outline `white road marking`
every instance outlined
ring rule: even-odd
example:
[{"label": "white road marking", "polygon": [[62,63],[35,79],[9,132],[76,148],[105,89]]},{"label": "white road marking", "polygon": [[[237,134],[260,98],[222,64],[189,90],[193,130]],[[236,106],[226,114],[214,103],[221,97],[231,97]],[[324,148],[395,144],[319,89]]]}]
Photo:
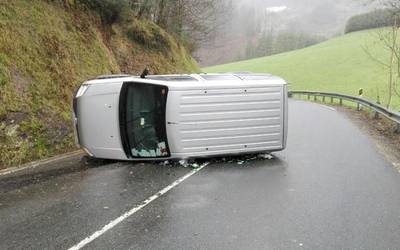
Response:
[{"label": "white road marking", "polygon": [[207,166],[210,163],[205,163],[198,168],[193,170],[186,175],[180,178],[174,182],[157,193],[150,197],[144,201],[139,205],[133,208],[110,222],[102,228],[91,235],[87,237],[77,244],[68,249],[71,250],[78,250],[82,248],[111,229],[129,217],[137,212],[169,191]]}]

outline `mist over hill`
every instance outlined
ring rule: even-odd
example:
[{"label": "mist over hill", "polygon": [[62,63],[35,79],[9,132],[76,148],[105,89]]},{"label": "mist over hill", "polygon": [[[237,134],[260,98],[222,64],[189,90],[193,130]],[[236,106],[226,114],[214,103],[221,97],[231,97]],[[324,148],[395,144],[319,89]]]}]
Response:
[{"label": "mist over hill", "polygon": [[288,6],[287,13],[282,13],[282,15],[287,15],[283,19],[288,28],[307,32],[320,35],[330,36],[342,33],[345,24],[349,17],[359,13],[367,11],[370,8],[358,1],[340,0],[296,0],[284,0],[280,1],[274,0],[265,0],[267,1],[258,0],[258,2],[266,7],[278,5],[283,5]]},{"label": "mist over hill", "polygon": [[303,33],[314,36],[329,38],[342,34],[347,21],[351,16],[371,10],[375,6],[367,5],[362,1],[350,0],[237,0],[233,0],[233,12],[227,22],[216,30],[215,34],[213,39],[203,44],[197,52],[196,57],[202,66],[212,65],[234,61],[241,58],[249,41],[256,41],[264,32],[269,32],[274,35],[280,32]]}]

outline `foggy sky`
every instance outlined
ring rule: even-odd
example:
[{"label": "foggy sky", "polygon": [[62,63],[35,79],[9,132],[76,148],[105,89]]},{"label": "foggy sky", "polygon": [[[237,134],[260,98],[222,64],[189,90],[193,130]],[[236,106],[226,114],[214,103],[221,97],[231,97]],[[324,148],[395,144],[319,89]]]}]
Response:
[{"label": "foggy sky", "polygon": [[[275,34],[281,32],[299,32],[326,38],[326,39],[343,34],[346,23],[349,18],[357,14],[364,13],[376,8],[365,4],[365,0],[232,0],[236,10],[228,17],[229,22],[217,31],[214,38],[201,46],[196,55],[201,65],[211,65],[229,62],[235,60],[245,49],[248,42],[257,39],[257,34],[249,35],[248,30],[254,26],[254,16],[264,16],[262,19],[258,18],[256,23],[263,22],[264,30],[268,29],[273,30]],[[283,12],[265,14],[267,8],[276,7],[279,6],[288,6]],[[254,12],[248,10],[253,8]]]},{"label": "foggy sky", "polygon": [[280,15],[284,17],[284,21],[289,27],[293,27],[293,24],[301,31],[318,35],[329,36],[336,35],[341,32],[344,28],[346,21],[353,15],[365,12],[372,8],[367,7],[362,0],[237,0],[237,3],[241,5],[246,5],[255,6],[260,9],[277,6],[286,6],[289,8],[280,14]]}]

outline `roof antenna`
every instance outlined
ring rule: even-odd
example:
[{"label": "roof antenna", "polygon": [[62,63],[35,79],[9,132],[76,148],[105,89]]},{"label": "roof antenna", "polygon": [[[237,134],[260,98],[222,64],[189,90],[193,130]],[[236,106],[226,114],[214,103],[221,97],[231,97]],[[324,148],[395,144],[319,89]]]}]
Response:
[{"label": "roof antenna", "polygon": [[145,79],[148,74],[149,76],[149,72],[150,73],[148,68],[146,67],[143,71],[141,75],[140,74],[140,78]]}]

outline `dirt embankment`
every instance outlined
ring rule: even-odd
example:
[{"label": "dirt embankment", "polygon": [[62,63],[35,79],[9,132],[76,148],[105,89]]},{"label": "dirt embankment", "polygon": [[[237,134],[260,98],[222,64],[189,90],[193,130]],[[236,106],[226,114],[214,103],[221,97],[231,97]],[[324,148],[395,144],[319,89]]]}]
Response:
[{"label": "dirt embankment", "polygon": [[104,26],[97,15],[72,6],[65,6],[54,1],[36,0],[32,1],[17,0],[13,1],[1,1],[0,6],[0,154],[0,169],[8,166],[15,165],[69,151],[74,148],[72,128],[70,119],[72,95],[77,86],[85,80],[102,74],[119,73],[140,73],[147,65],[153,73],[197,72],[199,67],[183,46],[170,35],[153,23],[132,18],[121,23]]}]

